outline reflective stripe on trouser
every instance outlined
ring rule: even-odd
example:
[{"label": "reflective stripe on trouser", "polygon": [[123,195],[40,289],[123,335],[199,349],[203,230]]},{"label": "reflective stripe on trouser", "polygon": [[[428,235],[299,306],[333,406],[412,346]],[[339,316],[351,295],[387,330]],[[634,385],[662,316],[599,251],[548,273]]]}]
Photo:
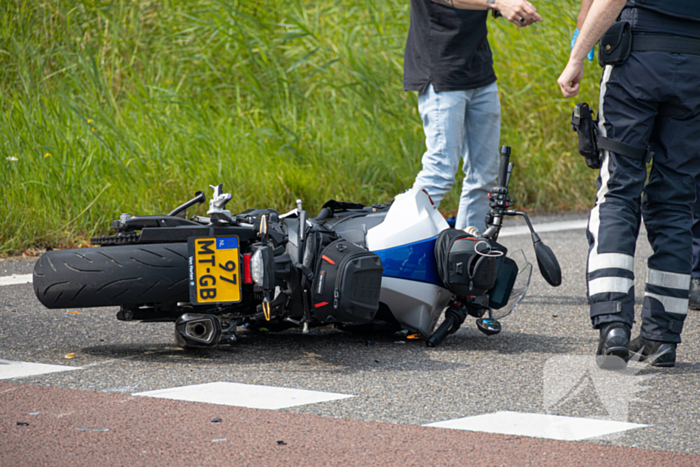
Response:
[{"label": "reflective stripe on trouser", "polygon": [[650,145],[655,153],[648,181],[645,186],[647,171],[645,162],[605,151],[600,171],[596,206],[591,212],[587,234],[590,246],[587,276],[593,326],[598,327],[610,322],[621,321],[631,326],[634,319],[633,259],[640,221],[643,216],[653,252],[648,261],[648,275],[643,304],[641,334],[647,339],[669,342],[679,342],[686,312],[691,268],[691,205],[695,198],[695,178],[700,172],[700,88],[697,84],[697,76],[700,71],[700,57],[659,52],[634,52],[623,65],[616,67],[606,66],[603,75],[599,108],[599,130],[602,135],[624,143],[640,147]]}]

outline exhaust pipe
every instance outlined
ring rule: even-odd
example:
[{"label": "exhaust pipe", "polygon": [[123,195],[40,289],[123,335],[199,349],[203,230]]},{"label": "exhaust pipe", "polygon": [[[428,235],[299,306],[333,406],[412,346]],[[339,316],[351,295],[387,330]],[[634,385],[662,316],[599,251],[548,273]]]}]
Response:
[{"label": "exhaust pipe", "polygon": [[180,316],[176,322],[175,327],[175,335],[177,342],[180,347],[212,347],[218,344],[220,339],[222,330],[220,321],[218,317],[214,315],[188,313]]}]

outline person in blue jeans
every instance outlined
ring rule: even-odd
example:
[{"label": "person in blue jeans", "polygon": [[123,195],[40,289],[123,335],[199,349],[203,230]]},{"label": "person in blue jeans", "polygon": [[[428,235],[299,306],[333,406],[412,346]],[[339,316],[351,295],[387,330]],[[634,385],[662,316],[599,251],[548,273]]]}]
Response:
[{"label": "person in blue jeans", "polygon": [[422,158],[422,169],[415,179],[414,188],[425,188],[437,206],[455,183],[455,178],[461,158],[465,175],[455,227],[461,229],[471,226],[483,231],[485,227],[485,218],[489,210],[488,193],[496,183],[500,129],[500,104],[491,51],[488,43],[486,22],[489,10],[494,10],[521,28],[543,20],[534,6],[526,0],[411,0],[410,24],[404,59],[404,90],[419,92],[418,101],[419,112],[424,125],[427,149]]}]

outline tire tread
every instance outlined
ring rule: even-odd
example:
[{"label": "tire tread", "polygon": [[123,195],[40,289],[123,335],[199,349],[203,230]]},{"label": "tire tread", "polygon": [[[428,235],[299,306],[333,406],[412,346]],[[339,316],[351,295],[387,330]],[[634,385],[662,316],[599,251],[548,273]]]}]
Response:
[{"label": "tire tread", "polygon": [[167,303],[189,300],[188,275],[188,252],[186,243],[144,245],[124,245],[76,250],[60,250],[50,251],[43,255],[35,265],[33,279],[36,297],[48,308],[70,308]]}]

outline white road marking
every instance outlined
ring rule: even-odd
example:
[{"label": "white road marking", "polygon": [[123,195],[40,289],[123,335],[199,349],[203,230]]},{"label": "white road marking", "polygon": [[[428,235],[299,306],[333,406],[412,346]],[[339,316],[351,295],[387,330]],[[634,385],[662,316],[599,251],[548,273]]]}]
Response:
[{"label": "white road marking", "polygon": [[214,382],[202,384],[131,394],[135,396],[141,396],[217,404],[250,408],[275,410],[309,404],[344,399],[356,396],[344,394],[313,391],[265,386],[225,382]]},{"label": "white road marking", "polygon": [[[586,229],[588,222],[587,218],[582,220],[568,221],[545,223],[533,226],[535,231],[539,234],[540,233],[573,230]],[[503,227],[498,237],[514,236],[530,234],[530,229],[526,226],[517,226],[513,227]]]},{"label": "white road marking", "polygon": [[5,379],[21,378],[26,377],[65,371],[78,370],[82,369],[82,367],[75,367],[59,365],[54,365],[34,363],[3,360],[0,360],[0,380]]},{"label": "white road marking", "polygon": [[17,274],[14,274],[9,276],[0,276],[0,286],[23,284],[32,283],[32,274],[25,274],[21,275]]},{"label": "white road marking", "polygon": [[633,429],[647,427],[645,425],[616,421],[570,417],[541,414],[502,411],[494,413],[432,423],[423,426],[462,430],[533,437],[560,440],[575,441],[607,435]]}]

